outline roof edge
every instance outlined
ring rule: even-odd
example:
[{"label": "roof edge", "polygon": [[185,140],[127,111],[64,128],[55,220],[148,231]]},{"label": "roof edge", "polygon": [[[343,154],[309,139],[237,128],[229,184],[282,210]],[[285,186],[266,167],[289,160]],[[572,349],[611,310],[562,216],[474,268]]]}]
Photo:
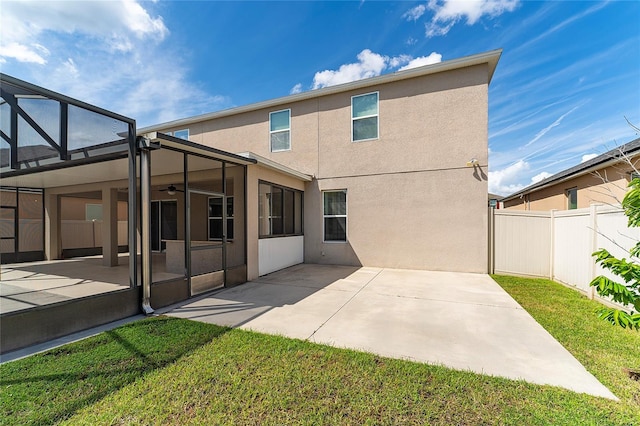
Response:
[{"label": "roof edge", "polygon": [[[528,186],[519,191],[504,197],[501,201],[509,201],[538,191],[574,178],[579,177],[605,167],[617,164],[624,160],[615,154],[628,145],[634,144],[629,150],[625,150],[625,155],[629,155],[635,157],[640,154],[640,138],[630,141],[604,153],[593,159],[561,171],[537,183]],[[566,173],[575,167],[576,171]]]},{"label": "roof edge", "polygon": [[0,72],[0,82],[3,82],[13,86],[19,87],[41,95],[49,99],[65,103],[96,113],[130,124],[135,125],[136,120],[98,106],[82,101],[52,90],[48,89],[42,87],[11,76]]},{"label": "roof edge", "polygon": [[267,158],[261,156],[252,152],[244,152],[236,154],[236,155],[247,158],[251,160],[257,161],[257,165],[261,165],[265,167],[291,176],[304,181],[308,182],[312,181],[312,176],[298,171],[289,167],[276,162]]},{"label": "roof edge", "polygon": [[157,124],[139,129],[139,134],[146,133],[170,127],[184,126],[204,121],[277,106],[283,104],[296,102],[367,87],[397,81],[483,64],[488,64],[489,70],[487,85],[491,82],[503,49],[493,50],[463,57],[392,73],[341,84],[308,91],[223,110],[194,116]]}]

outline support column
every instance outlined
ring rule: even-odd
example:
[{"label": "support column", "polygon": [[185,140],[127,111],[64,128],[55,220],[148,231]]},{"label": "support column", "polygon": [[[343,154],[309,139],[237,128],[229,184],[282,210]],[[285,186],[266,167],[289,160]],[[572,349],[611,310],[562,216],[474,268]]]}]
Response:
[{"label": "support column", "polygon": [[47,260],[61,259],[61,219],[60,196],[56,194],[45,194],[44,200],[45,216],[45,256]]},{"label": "support column", "polygon": [[143,294],[142,307],[145,314],[150,314],[154,312],[150,304],[150,290],[152,278],[151,273],[151,219],[150,215],[151,191],[150,181],[151,179],[151,153],[149,149],[140,149],[141,199],[141,241],[142,273]]},{"label": "support column", "polygon": [[111,267],[118,265],[118,216],[117,208],[118,200],[116,188],[102,188],[102,208],[103,212],[102,233],[102,243],[103,265]]},{"label": "support column", "polygon": [[245,195],[247,232],[246,238],[247,250],[247,280],[250,281],[259,277],[259,233],[258,222],[259,212],[257,200],[259,196],[258,183],[258,166],[247,166],[246,185],[247,190]]}]

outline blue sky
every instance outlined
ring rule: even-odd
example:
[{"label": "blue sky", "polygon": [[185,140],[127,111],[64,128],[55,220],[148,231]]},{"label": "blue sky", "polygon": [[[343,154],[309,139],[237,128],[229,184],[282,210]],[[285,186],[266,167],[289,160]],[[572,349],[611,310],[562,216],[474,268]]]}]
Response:
[{"label": "blue sky", "polygon": [[437,62],[500,48],[505,49],[490,87],[489,124],[489,191],[505,195],[639,136],[625,120],[640,124],[640,2],[542,1],[500,0],[405,2],[355,1],[309,2],[118,1],[11,2],[0,2],[0,69],[5,73],[137,119],[138,127],[288,95],[293,93],[392,72],[402,68]]}]

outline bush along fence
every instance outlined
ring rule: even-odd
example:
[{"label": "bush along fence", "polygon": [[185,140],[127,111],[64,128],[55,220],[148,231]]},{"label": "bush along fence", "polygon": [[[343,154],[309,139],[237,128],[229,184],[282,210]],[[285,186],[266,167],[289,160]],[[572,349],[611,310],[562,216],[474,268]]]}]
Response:
[{"label": "bush along fence", "polygon": [[542,277],[557,281],[581,291],[589,297],[611,303],[610,299],[601,299],[590,284],[593,279],[601,275],[616,280],[620,279],[609,271],[596,264],[593,253],[603,248],[617,258],[630,258],[629,250],[640,240],[640,228],[628,228],[628,219],[622,208],[593,204],[590,208],[564,211],[519,211],[490,209],[490,250],[489,269],[490,273]]}]

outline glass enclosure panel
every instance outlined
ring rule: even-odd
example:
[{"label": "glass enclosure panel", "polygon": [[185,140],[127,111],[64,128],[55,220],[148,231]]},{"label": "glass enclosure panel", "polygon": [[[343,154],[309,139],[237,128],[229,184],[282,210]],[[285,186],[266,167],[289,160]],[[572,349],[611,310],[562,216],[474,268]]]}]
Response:
[{"label": "glass enclosure panel", "polygon": [[7,253],[15,253],[15,241],[16,235],[15,220],[17,213],[16,209],[12,207],[2,206],[0,209],[0,253],[6,254]]},{"label": "glass enclosure panel", "polygon": [[[224,213],[223,206],[224,202],[223,195],[224,186],[223,179],[223,163],[219,161],[192,155],[188,155],[188,207],[190,244],[189,248],[191,293],[194,295],[220,287],[224,285],[224,268],[225,252],[223,240],[223,229],[218,229],[215,223],[212,231],[211,214],[217,214],[220,219]],[[219,233],[220,238],[216,240],[210,239],[211,231]],[[222,226],[222,221],[218,224]]]},{"label": "glass enclosure panel", "polygon": [[294,194],[294,209],[295,213],[294,226],[294,233],[299,235],[303,233],[303,203],[302,196],[303,198],[303,193],[295,191]]},{"label": "glass enclosure panel", "polygon": [[151,250],[157,252],[161,250],[160,231],[159,233],[160,221],[160,201],[152,201],[150,207],[151,237]]},{"label": "glass enclosure panel", "polygon": [[35,252],[44,250],[43,195],[41,191],[19,191],[19,252]]},{"label": "glass enclosure panel", "polygon": [[[18,104],[47,134],[55,143],[60,144],[60,105],[58,101],[44,98],[19,98]],[[21,138],[21,145],[30,145],[25,140]],[[43,142],[48,146],[48,142]]]},{"label": "glass enclosure panel", "polygon": [[209,221],[207,213],[209,200],[214,194],[206,194],[190,191],[188,195],[189,199],[190,213],[190,228],[191,240],[189,250],[191,278],[191,290],[193,295],[214,289],[224,285],[224,248],[222,240],[213,241],[209,239],[208,233]]},{"label": "glass enclosure panel", "polygon": [[294,197],[294,191],[288,190],[284,190],[284,234],[294,234],[295,226],[294,222],[295,218]]},{"label": "glass enclosure panel", "polygon": [[161,233],[160,237],[163,240],[177,240],[177,201],[172,200],[170,201],[165,201],[160,204]]},{"label": "glass enclosure panel", "polygon": [[227,280],[227,284],[236,284],[246,281],[246,261],[245,238],[245,167],[231,164],[226,164],[227,190],[227,238],[228,242],[226,250]]},{"label": "glass enclosure panel", "polygon": [[115,152],[127,151],[128,147],[125,139],[128,131],[128,124],[124,122],[78,107],[70,105],[68,109],[68,148],[73,159]]},{"label": "glass enclosure panel", "polygon": [[151,151],[151,207],[150,212],[151,218],[152,282],[158,282],[178,279],[186,277],[185,230],[185,211],[184,154],[179,152],[166,149]]},{"label": "glass enclosure panel", "polygon": [[271,185],[263,183],[259,183],[259,236],[267,236],[271,235],[270,222],[270,205],[271,189]]},{"label": "glass enclosure panel", "polygon": [[272,187],[271,192],[270,202],[270,206],[271,212],[270,219],[271,235],[278,235],[283,233],[283,208],[282,204],[283,196],[283,192],[282,188],[276,187]]},{"label": "glass enclosure panel", "polygon": [[11,253],[11,256],[6,256],[2,259],[3,263],[21,262],[27,260],[43,260],[44,252],[43,203],[43,190],[19,188],[5,188],[0,191],[0,252],[7,254]]},{"label": "glass enclosure panel", "polygon": [[17,195],[16,190],[12,188],[13,189],[0,189],[0,205],[5,206],[17,206]]}]

